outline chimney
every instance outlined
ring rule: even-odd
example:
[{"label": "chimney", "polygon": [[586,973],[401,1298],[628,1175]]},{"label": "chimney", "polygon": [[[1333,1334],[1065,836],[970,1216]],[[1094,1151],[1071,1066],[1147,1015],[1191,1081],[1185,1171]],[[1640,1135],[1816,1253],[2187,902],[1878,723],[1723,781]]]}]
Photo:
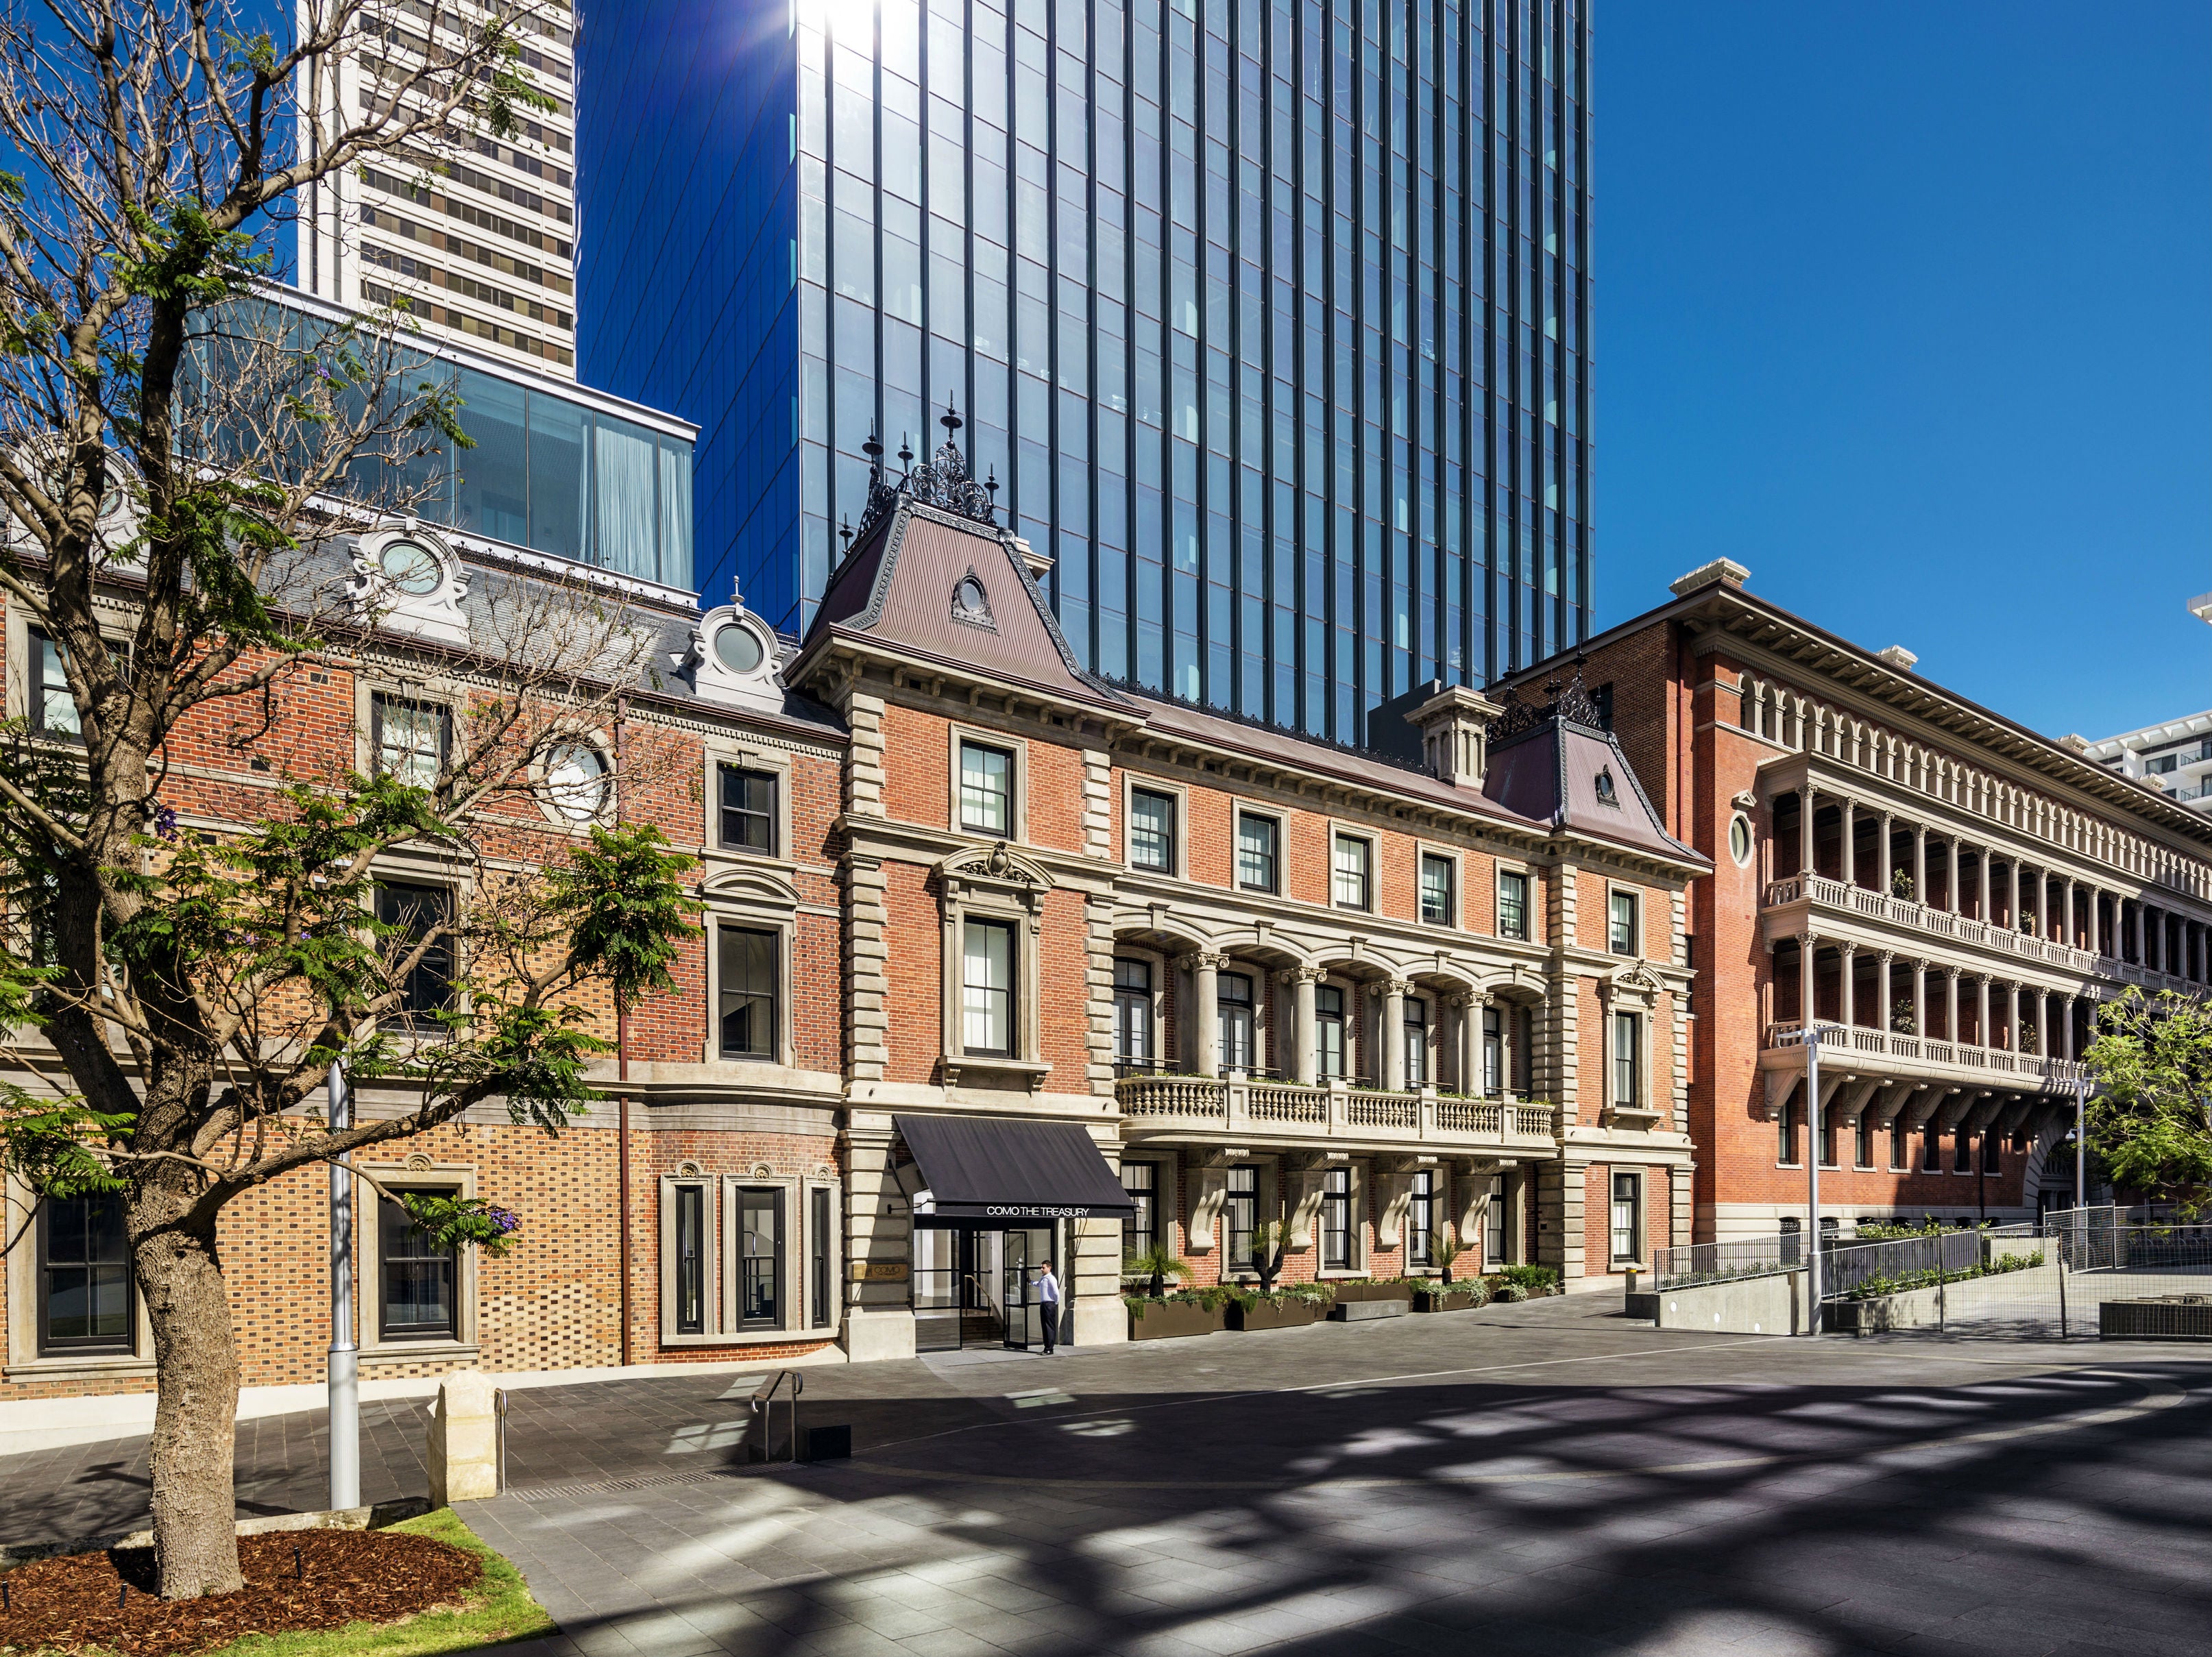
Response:
[{"label": "chimney", "polygon": [[1894,645],[1875,653],[1876,659],[1902,672],[1912,672],[1918,659],[1916,654],[1901,646]]},{"label": "chimney", "polygon": [[1504,711],[1500,704],[1465,686],[1451,686],[1409,711],[1407,720],[1420,732],[1423,767],[1435,778],[1454,786],[1480,789],[1486,768],[1489,726]]}]

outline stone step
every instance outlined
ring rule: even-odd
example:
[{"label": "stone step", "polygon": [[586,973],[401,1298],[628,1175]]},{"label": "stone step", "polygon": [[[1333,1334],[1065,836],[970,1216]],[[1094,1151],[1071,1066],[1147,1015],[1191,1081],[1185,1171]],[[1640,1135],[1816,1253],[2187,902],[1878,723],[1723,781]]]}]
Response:
[{"label": "stone step", "polygon": [[1412,1305],[1408,1299],[1341,1301],[1332,1305],[1328,1315],[1333,1320],[1346,1322],[1399,1316],[1409,1314]]}]

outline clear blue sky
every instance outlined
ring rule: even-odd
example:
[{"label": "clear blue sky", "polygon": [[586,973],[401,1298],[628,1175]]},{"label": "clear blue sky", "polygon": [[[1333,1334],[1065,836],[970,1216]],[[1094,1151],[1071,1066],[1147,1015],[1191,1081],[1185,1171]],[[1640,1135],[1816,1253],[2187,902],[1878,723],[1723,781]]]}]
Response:
[{"label": "clear blue sky", "polygon": [[1604,0],[1595,12],[1596,595],[1601,627],[1659,603],[1674,576],[1722,555],[1750,567],[1753,589],[1868,648],[1906,645],[1927,676],[2034,729],[2096,737],[2212,706],[2212,631],[2182,606],[2212,586],[2212,4],[1946,0],[1819,4]]}]

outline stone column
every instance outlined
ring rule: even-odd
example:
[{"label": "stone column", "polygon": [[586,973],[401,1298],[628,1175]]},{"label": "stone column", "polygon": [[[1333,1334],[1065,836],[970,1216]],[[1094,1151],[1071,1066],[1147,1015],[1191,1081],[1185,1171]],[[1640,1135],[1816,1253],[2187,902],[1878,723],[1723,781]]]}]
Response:
[{"label": "stone column", "polygon": [[1404,1007],[1406,996],[1411,986],[1407,981],[1393,978],[1382,985],[1380,1039],[1382,1049],[1375,1074],[1385,1091],[1402,1091],[1406,1086],[1406,1061]]},{"label": "stone column", "polygon": [[1984,844],[1977,850],[1978,890],[1977,919],[1986,924],[1992,919],[1992,891],[1990,847]]},{"label": "stone column", "polygon": [[1458,1016],[1456,1070],[1457,1091],[1468,1095],[1476,1095],[1481,1092],[1480,1048],[1482,1013],[1487,1004],[1486,998],[1478,993],[1464,993],[1453,997],[1452,1004]]},{"label": "stone column", "polygon": [[1892,990],[1891,971],[1894,957],[1893,952],[1886,950],[1879,953],[1876,981],[1878,1005],[1877,1027],[1886,1034],[1891,1031]]},{"label": "stone column", "polygon": [[2049,1056],[2052,1050],[2049,1014],[2050,996],[2039,988],[2033,992],[2036,1016],[2037,1041],[2036,1050],[2038,1056]]},{"label": "stone column", "polygon": [[1953,914],[1963,913],[1960,891],[1960,845],[1955,835],[1949,835],[1946,839],[1947,874],[1946,907]]},{"label": "stone column", "polygon": [[2076,998],[2069,994],[2060,998],[2063,1010],[2060,1056],[2070,1061],[2076,1057],[2075,1047],[2075,1017]]},{"label": "stone column", "polygon": [[2004,986],[2007,1017],[2007,1049],[2015,1054],[2019,1053],[2021,1041],[2020,996],[2019,986],[2008,982]]},{"label": "stone column", "polygon": [[1885,809],[1880,815],[1881,845],[1879,859],[1878,889],[1886,895],[1891,893],[1893,851],[1893,837],[1894,819],[1892,812]]},{"label": "stone column", "polygon": [[1292,990],[1292,1027],[1290,1037],[1292,1061],[1291,1072],[1299,1084],[1310,1087],[1317,1083],[1317,1062],[1316,1018],[1316,987],[1322,974],[1319,968],[1304,967],[1283,974],[1282,979]]},{"label": "stone column", "polygon": [[1916,823],[1913,828],[1913,900],[1925,907],[1929,901],[1926,871],[1927,833],[1924,824]]},{"label": "stone column", "polygon": [[1961,971],[1954,966],[1944,968],[1945,982],[1946,1041],[1956,1044],[1959,1041],[1959,983]]},{"label": "stone column", "polygon": [[1855,968],[1856,945],[1848,941],[1839,944],[1839,1021],[1846,1029],[1855,1025]]},{"label": "stone column", "polygon": [[1912,1035],[1924,1039],[1928,1034],[1926,1011],[1926,964],[1917,958],[1912,962]]},{"label": "stone column", "polygon": [[1847,886],[1856,886],[1856,823],[1855,804],[1848,796],[1841,800],[1841,878]]},{"label": "stone column", "polygon": [[1816,941],[1811,933],[1799,934],[1801,971],[1801,1018],[1803,1027],[1809,1029],[1816,1019]]},{"label": "stone column", "polygon": [[2132,928],[2133,959],[2137,965],[2146,965],[2145,904],[2139,901],[2135,903]]},{"label": "stone column", "polygon": [[1215,1077],[1219,1071],[1219,1043],[1218,974],[1227,959],[1218,953],[1199,951],[1184,957],[1192,985],[1193,1069],[1200,1077]]},{"label": "stone column", "polygon": [[2021,865],[2016,854],[2008,858],[2008,901],[2007,912],[2007,923],[2013,929],[2017,931],[2020,919],[2021,894]]},{"label": "stone column", "polygon": [[1800,791],[1801,810],[1801,859],[1802,872],[1809,877],[1815,870],[1815,828],[1816,795],[1808,783]]},{"label": "stone column", "polygon": [[1978,979],[1976,1036],[1976,1044],[1984,1048],[1990,1047],[1990,982],[1984,974]]},{"label": "stone column", "polygon": [[2064,877],[2063,883],[2063,919],[2061,941],[2071,947],[2079,947],[2079,934],[2075,922],[2076,882],[2070,875]]}]

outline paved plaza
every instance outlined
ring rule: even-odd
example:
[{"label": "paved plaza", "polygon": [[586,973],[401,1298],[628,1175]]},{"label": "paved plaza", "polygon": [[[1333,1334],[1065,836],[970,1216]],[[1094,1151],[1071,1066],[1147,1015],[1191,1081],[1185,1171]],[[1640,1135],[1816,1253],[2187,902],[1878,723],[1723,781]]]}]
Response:
[{"label": "paved plaza", "polygon": [[[749,1469],[735,1460],[750,1380],[722,1370],[515,1393],[511,1490],[464,1515],[520,1566],[564,1631],[526,1657],[715,1654],[1992,1654],[2202,1657],[2212,1638],[2212,1354],[2184,1347],[1923,1339],[1794,1341],[1656,1331],[1625,1323],[1594,1297],[1375,1324],[1176,1340],[1045,1358],[981,1352],[807,1373],[802,1422],[854,1426],[851,1462]],[[143,1439],[0,1460],[9,1496],[1,1541],[111,1527],[143,1514]],[[301,1416],[241,1427],[241,1513],[319,1505],[319,1422]],[[420,1493],[421,1406],[373,1409],[363,1495]]]}]

